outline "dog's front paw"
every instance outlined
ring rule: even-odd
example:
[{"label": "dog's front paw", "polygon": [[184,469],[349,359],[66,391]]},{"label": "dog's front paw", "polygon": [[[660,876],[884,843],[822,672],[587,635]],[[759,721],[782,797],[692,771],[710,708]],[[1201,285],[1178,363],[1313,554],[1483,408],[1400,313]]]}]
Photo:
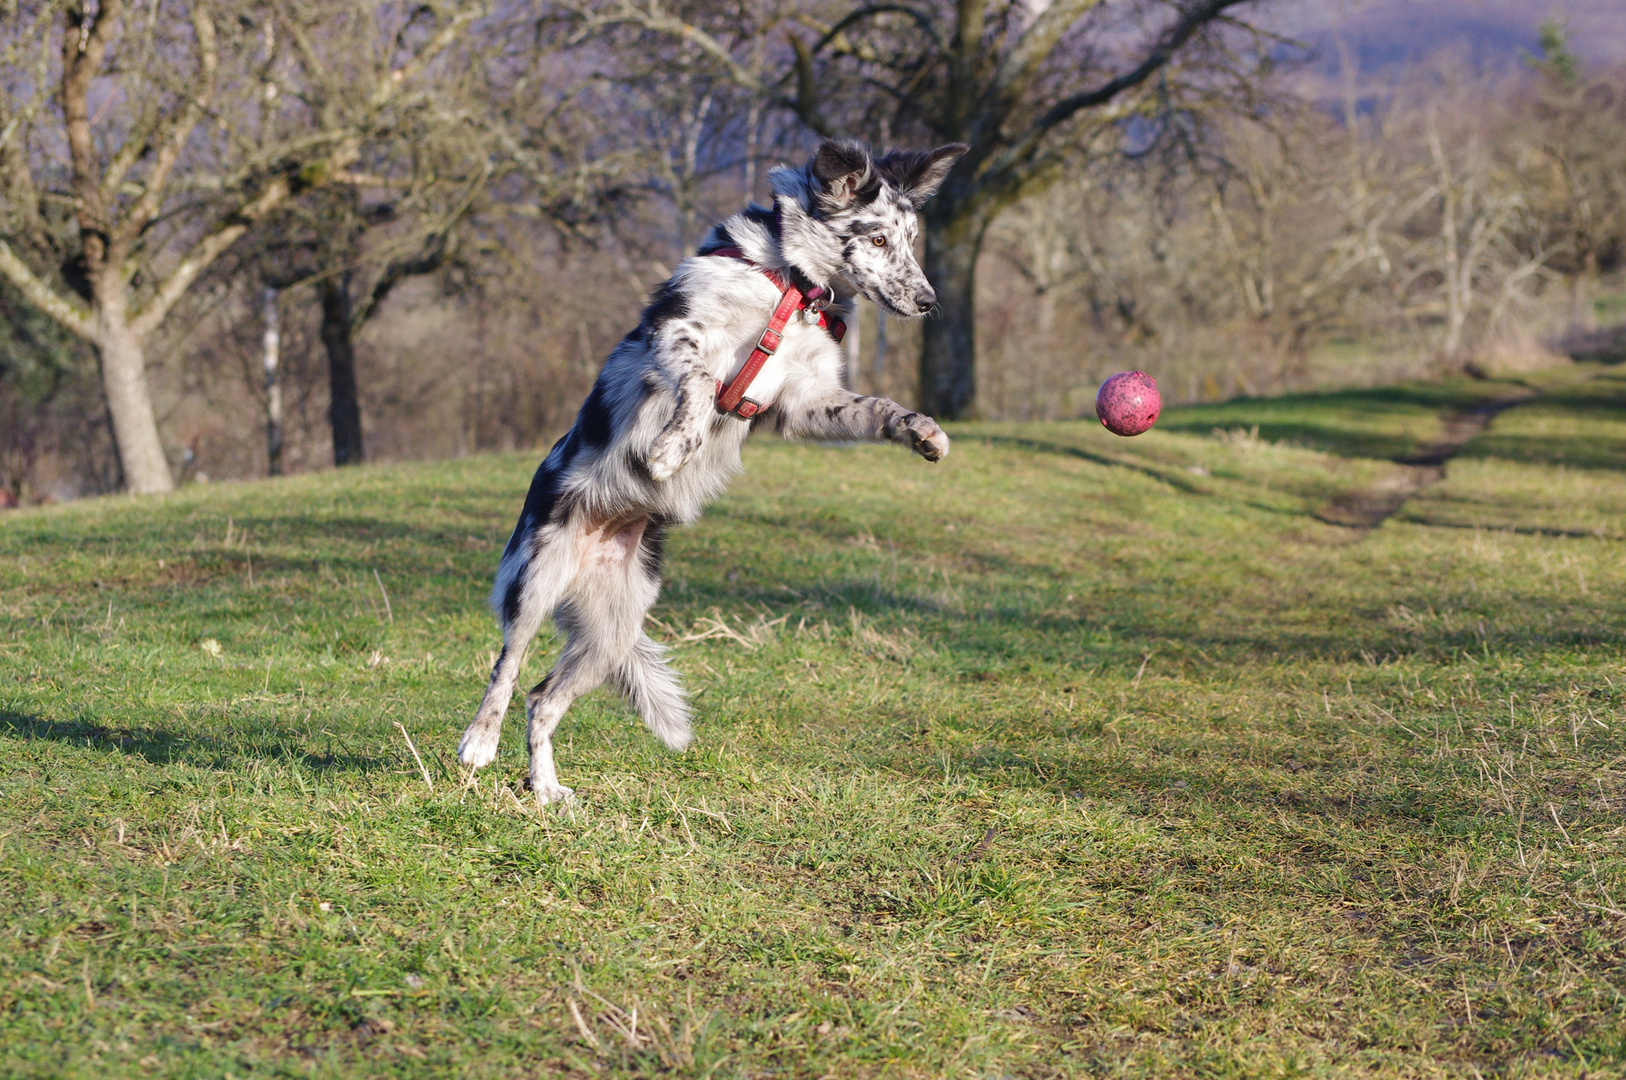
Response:
[{"label": "dog's front paw", "polygon": [[939,461],[948,454],[950,447],[950,439],[933,418],[919,414],[913,414],[906,423],[905,427],[912,449],[926,460],[934,462]]},{"label": "dog's front paw", "polygon": [[657,482],[663,482],[678,472],[687,462],[695,450],[695,440],[675,433],[663,433],[654,441],[647,460],[647,469],[652,479]]}]

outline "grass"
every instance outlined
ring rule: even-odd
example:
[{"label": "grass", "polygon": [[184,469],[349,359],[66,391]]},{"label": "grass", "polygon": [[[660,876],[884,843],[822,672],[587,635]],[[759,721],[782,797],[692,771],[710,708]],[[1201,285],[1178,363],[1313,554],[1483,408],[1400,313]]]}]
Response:
[{"label": "grass", "polygon": [[[581,800],[575,814],[537,813],[517,788],[525,759],[516,712],[495,766],[465,782],[452,751],[482,688],[495,637],[482,597],[534,463],[530,455],[351,471],[13,512],[0,524],[0,1074],[8,1076],[675,1076],[896,1077],[1614,1076],[1626,1058],[1626,870],[1621,813],[1626,803],[1626,560],[1622,556],[1626,415],[1567,385],[1506,414],[1400,516],[1367,533],[1322,524],[1311,512],[1437,433],[1439,412],[1510,388],[1464,384],[1175,410],[1148,436],[1121,441],[1088,424],[960,426],[949,460],[934,468],[892,449],[753,445],[733,493],[671,544],[669,586],[655,615],[697,700],[699,743],[683,756],[665,753],[604,693],[579,702],[561,730],[561,774]],[[1586,426],[1586,468],[1549,453],[1566,417]]]}]

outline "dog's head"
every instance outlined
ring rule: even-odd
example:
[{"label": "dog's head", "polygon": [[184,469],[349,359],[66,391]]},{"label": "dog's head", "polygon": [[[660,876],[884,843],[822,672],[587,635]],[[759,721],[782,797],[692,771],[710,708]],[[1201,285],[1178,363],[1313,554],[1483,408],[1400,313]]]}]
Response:
[{"label": "dog's head", "polygon": [[862,143],[845,139],[824,142],[798,177],[809,216],[820,228],[821,263],[847,280],[853,289],[898,317],[916,317],[931,311],[937,300],[915,256],[913,247],[919,231],[917,211],[938,189],[956,161],[970,149],[965,144],[950,144],[931,151],[896,151],[876,159]]}]

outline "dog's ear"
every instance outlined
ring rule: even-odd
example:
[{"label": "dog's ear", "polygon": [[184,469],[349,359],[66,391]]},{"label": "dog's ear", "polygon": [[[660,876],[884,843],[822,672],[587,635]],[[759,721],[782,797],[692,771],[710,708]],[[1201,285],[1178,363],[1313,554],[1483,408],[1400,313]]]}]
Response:
[{"label": "dog's ear", "polygon": [[971,149],[967,144],[951,143],[929,152],[917,151],[895,151],[875,162],[875,167],[883,179],[907,198],[918,209],[936,192],[956,162]]},{"label": "dog's ear", "polygon": [[811,163],[812,173],[820,188],[820,201],[828,210],[841,210],[872,197],[880,188],[868,148],[854,140],[827,140],[820,145]]}]

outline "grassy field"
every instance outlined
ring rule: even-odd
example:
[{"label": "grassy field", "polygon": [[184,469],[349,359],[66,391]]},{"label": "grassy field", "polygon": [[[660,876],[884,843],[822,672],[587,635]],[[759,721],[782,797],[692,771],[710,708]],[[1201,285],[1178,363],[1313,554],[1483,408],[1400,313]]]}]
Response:
[{"label": "grassy field", "polygon": [[466,779],[453,757],[497,644],[483,596],[535,462],[531,455],[325,474],[12,512],[0,528],[0,1076],[459,1076],[930,1077],[1621,1076],[1626,1058],[1626,552],[1626,379],[1586,369],[1502,415],[1430,486],[1376,530],[1341,529],[1313,516],[1330,499],[1383,480],[1439,432],[1441,414],[1502,400],[1521,387],[1466,383],[1173,410],[1153,434],[1121,441],[1088,424],[958,426],[954,454],[934,468],[892,448],[752,446],[746,475],[700,525],[675,536],[657,622],[697,700],[698,744],[668,755],[603,692],[581,701],[560,729],[560,772],[580,800],[574,813],[535,812],[523,790],[522,717],[513,712],[497,765]]}]

